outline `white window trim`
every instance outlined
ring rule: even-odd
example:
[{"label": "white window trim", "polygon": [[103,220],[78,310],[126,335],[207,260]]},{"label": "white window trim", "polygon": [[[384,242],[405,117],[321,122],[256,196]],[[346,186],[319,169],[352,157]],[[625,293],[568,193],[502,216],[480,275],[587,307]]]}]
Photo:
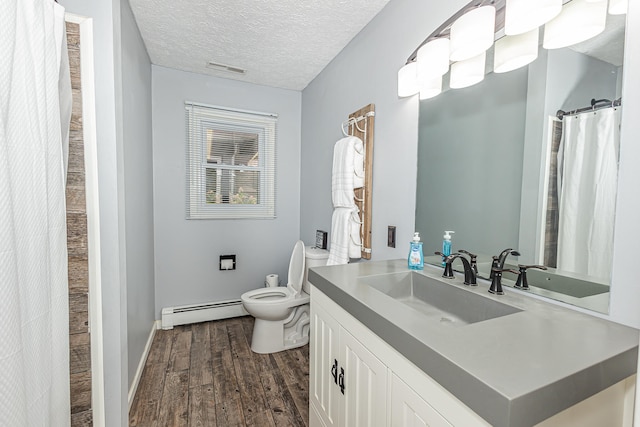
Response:
[{"label": "white window trim", "polygon": [[[277,122],[277,115],[194,103],[186,101],[186,160],[187,170],[186,219],[275,219],[275,197],[276,187],[275,178]],[[259,134],[259,167],[250,167],[223,165],[208,165],[205,156],[206,139],[203,135],[207,128],[206,124],[218,124],[227,128],[235,128],[244,132],[250,131]],[[206,204],[206,169],[251,170],[261,171],[259,204],[254,205]]]}]

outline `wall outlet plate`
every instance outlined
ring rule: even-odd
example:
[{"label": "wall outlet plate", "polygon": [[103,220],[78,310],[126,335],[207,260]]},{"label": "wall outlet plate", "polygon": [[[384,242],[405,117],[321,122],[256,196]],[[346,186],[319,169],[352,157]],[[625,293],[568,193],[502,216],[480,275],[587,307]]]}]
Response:
[{"label": "wall outlet plate", "polygon": [[388,247],[395,248],[396,246],[396,226],[388,226]]}]

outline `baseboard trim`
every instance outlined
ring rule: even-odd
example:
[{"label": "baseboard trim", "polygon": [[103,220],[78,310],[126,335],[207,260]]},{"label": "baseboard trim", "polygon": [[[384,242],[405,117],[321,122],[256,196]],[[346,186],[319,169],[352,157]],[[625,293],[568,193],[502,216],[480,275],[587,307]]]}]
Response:
[{"label": "baseboard trim", "polygon": [[132,406],[139,383],[151,348],[151,346],[157,330],[161,328],[161,324],[160,320],[156,320],[153,324],[151,330],[138,366],[132,383],[128,393],[128,410],[130,411]]}]

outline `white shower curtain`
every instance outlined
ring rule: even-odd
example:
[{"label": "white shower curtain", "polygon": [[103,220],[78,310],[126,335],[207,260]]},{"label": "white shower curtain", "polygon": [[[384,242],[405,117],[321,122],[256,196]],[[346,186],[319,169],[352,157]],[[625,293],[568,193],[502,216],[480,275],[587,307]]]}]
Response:
[{"label": "white shower curtain", "polygon": [[61,117],[59,79],[66,54],[64,9],[52,0],[20,0],[2,2],[0,13],[0,305],[0,424],[4,426],[68,426],[70,422],[67,265],[63,134],[68,126]]},{"label": "white shower curtain", "polygon": [[559,207],[558,255],[557,268],[565,271],[584,272],[590,276],[602,279],[606,281],[610,280],[613,251],[613,233],[617,185],[619,150],[619,131],[621,107],[604,109],[572,116],[565,116],[562,141],[558,155]]}]

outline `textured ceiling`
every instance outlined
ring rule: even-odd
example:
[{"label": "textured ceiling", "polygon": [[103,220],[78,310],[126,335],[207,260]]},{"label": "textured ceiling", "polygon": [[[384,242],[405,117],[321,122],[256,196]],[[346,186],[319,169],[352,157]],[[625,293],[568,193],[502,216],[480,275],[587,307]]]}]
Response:
[{"label": "textured ceiling", "polygon": [[[297,90],[303,90],[346,45],[390,0],[133,0],[129,0],[153,64],[192,72],[245,81],[275,87]],[[211,61],[248,70],[245,75],[211,69],[205,66]]]}]

